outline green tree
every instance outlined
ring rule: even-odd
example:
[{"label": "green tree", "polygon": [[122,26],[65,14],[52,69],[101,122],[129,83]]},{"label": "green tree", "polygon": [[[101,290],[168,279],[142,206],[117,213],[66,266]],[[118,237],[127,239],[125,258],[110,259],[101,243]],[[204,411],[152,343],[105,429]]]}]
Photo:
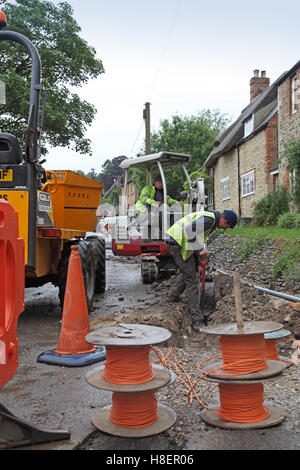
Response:
[{"label": "green tree", "polygon": [[[186,166],[189,173],[199,170],[213,148],[214,143],[221,131],[228,125],[229,119],[217,110],[203,110],[196,115],[186,116],[175,115],[169,120],[166,119],[161,121],[159,131],[151,133],[151,153],[163,151],[167,151],[187,154],[191,156],[191,162]],[[177,199],[179,191],[183,189],[183,185],[185,178],[181,168],[174,168],[165,170],[168,189],[168,193]],[[139,190],[145,183],[145,175],[140,171],[136,171],[136,180]],[[142,151],[139,153],[146,153]]]},{"label": "green tree", "polygon": [[[43,135],[43,143],[42,154],[47,153],[46,144],[71,148],[80,153],[91,153],[91,144],[89,139],[85,138],[87,127],[91,125],[96,113],[96,108],[91,104],[80,98],[75,92],[71,91],[72,87],[81,87],[104,72],[103,64],[96,56],[96,50],[80,37],[81,28],[72,16],[74,9],[66,2],[59,3],[56,7],[52,2],[41,0],[15,0],[15,3],[3,2],[3,10],[6,14],[8,25],[6,29],[18,32],[29,38],[38,49],[42,64],[42,83],[47,92],[47,104]],[[0,119],[0,128],[2,132],[9,132],[15,134],[21,141],[27,121],[29,97],[31,62],[27,52],[20,45],[11,42],[1,41],[0,46],[1,55],[0,72],[0,78],[6,85],[6,104],[1,106],[2,115]]]}]

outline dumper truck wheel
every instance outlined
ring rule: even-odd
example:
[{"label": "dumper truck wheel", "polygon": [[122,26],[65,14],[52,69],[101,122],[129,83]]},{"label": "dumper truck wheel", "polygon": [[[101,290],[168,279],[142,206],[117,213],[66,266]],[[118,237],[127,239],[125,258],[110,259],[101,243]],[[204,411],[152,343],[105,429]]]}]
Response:
[{"label": "dumper truck wheel", "polygon": [[96,273],[95,292],[96,294],[105,292],[106,284],[106,259],[105,244],[105,240],[103,239],[97,239],[96,242],[96,258],[97,264],[96,269]]},{"label": "dumper truck wheel", "polygon": [[106,246],[105,239],[97,236],[87,236],[86,240],[92,242],[94,251],[94,257],[96,261],[96,271],[95,292],[97,294],[105,292],[106,284]]},{"label": "dumper truck wheel", "polygon": [[95,283],[96,279],[95,270],[95,264],[92,243],[85,240],[79,240],[78,242],[68,243],[64,248],[61,255],[61,258],[58,269],[58,281],[59,295],[61,310],[63,307],[66,285],[69,259],[71,252],[71,246],[75,243],[78,247],[78,251],[80,255],[82,268],[82,272],[85,286],[87,306],[89,312],[92,310],[94,294],[95,294]]}]

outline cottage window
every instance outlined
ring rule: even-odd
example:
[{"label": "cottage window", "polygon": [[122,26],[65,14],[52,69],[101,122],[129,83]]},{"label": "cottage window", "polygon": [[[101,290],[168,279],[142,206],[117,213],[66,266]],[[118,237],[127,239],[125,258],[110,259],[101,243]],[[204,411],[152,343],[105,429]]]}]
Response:
[{"label": "cottage window", "polygon": [[297,78],[295,75],[292,79],[291,83],[292,87],[292,93],[291,95],[292,101],[291,105],[292,103],[291,109],[293,115],[297,110],[297,101],[296,97],[297,93]]},{"label": "cottage window", "polygon": [[227,177],[222,179],[221,178],[222,192],[223,196],[223,200],[229,199],[230,198],[229,185],[229,177]]},{"label": "cottage window", "polygon": [[251,117],[246,120],[244,124],[244,137],[248,137],[246,136],[250,135],[254,128],[254,116],[252,113]]},{"label": "cottage window", "polygon": [[279,185],[279,171],[277,170],[275,170],[270,172],[271,180],[271,184],[272,190],[274,190],[278,189]]},{"label": "cottage window", "polygon": [[211,190],[209,190],[208,193],[208,206],[212,206],[214,202],[214,192]]},{"label": "cottage window", "polygon": [[244,197],[254,193],[255,192],[254,187],[254,178],[255,174],[254,170],[251,171],[241,176],[241,181],[242,197]]}]

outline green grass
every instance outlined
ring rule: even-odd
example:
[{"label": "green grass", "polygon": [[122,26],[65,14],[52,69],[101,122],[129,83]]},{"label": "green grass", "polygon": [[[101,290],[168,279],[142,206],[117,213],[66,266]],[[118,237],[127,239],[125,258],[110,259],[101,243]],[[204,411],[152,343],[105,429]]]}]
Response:
[{"label": "green grass", "polygon": [[231,236],[240,236],[249,238],[250,237],[258,238],[262,240],[275,240],[281,238],[289,240],[296,240],[300,241],[300,229],[284,229],[278,226],[258,227],[254,227],[241,225],[237,225],[234,229],[226,231],[226,235]]},{"label": "green grass", "polygon": [[274,249],[276,250],[277,260],[273,265],[272,276],[275,278],[282,274],[288,278],[299,277],[300,251],[300,229],[284,229],[277,226],[257,227],[238,225],[232,230],[227,230],[223,233],[228,236],[228,242],[234,249],[233,254],[240,262],[255,252],[261,243],[269,240],[274,242]]}]

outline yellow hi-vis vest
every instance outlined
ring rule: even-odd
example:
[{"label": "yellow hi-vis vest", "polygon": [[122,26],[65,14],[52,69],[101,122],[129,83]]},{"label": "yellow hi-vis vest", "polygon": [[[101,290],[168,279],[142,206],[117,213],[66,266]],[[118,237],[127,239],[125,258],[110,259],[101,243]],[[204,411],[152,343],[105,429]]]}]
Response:
[{"label": "yellow hi-vis vest", "polygon": [[193,232],[189,235],[192,235],[192,238],[197,238],[200,242],[204,244],[210,234],[212,230],[215,226],[215,215],[213,212],[200,211],[191,213],[186,216],[182,218],[169,228],[167,234],[171,236],[181,247],[181,253],[183,260],[187,260],[197,248],[193,250],[189,249],[192,245],[191,241],[187,235],[185,231],[185,227],[191,224],[201,217],[208,217],[212,218],[214,222],[210,228],[205,231],[203,229],[203,237],[199,239],[199,233]]},{"label": "yellow hi-vis vest", "polygon": [[[136,204],[136,208],[137,212],[148,212],[148,208],[147,208],[146,204],[151,205],[154,203],[155,189],[154,185],[150,186],[148,185],[143,188],[138,200],[137,200]],[[177,200],[173,199],[167,194],[167,204],[170,206],[174,204],[176,204]]]}]

